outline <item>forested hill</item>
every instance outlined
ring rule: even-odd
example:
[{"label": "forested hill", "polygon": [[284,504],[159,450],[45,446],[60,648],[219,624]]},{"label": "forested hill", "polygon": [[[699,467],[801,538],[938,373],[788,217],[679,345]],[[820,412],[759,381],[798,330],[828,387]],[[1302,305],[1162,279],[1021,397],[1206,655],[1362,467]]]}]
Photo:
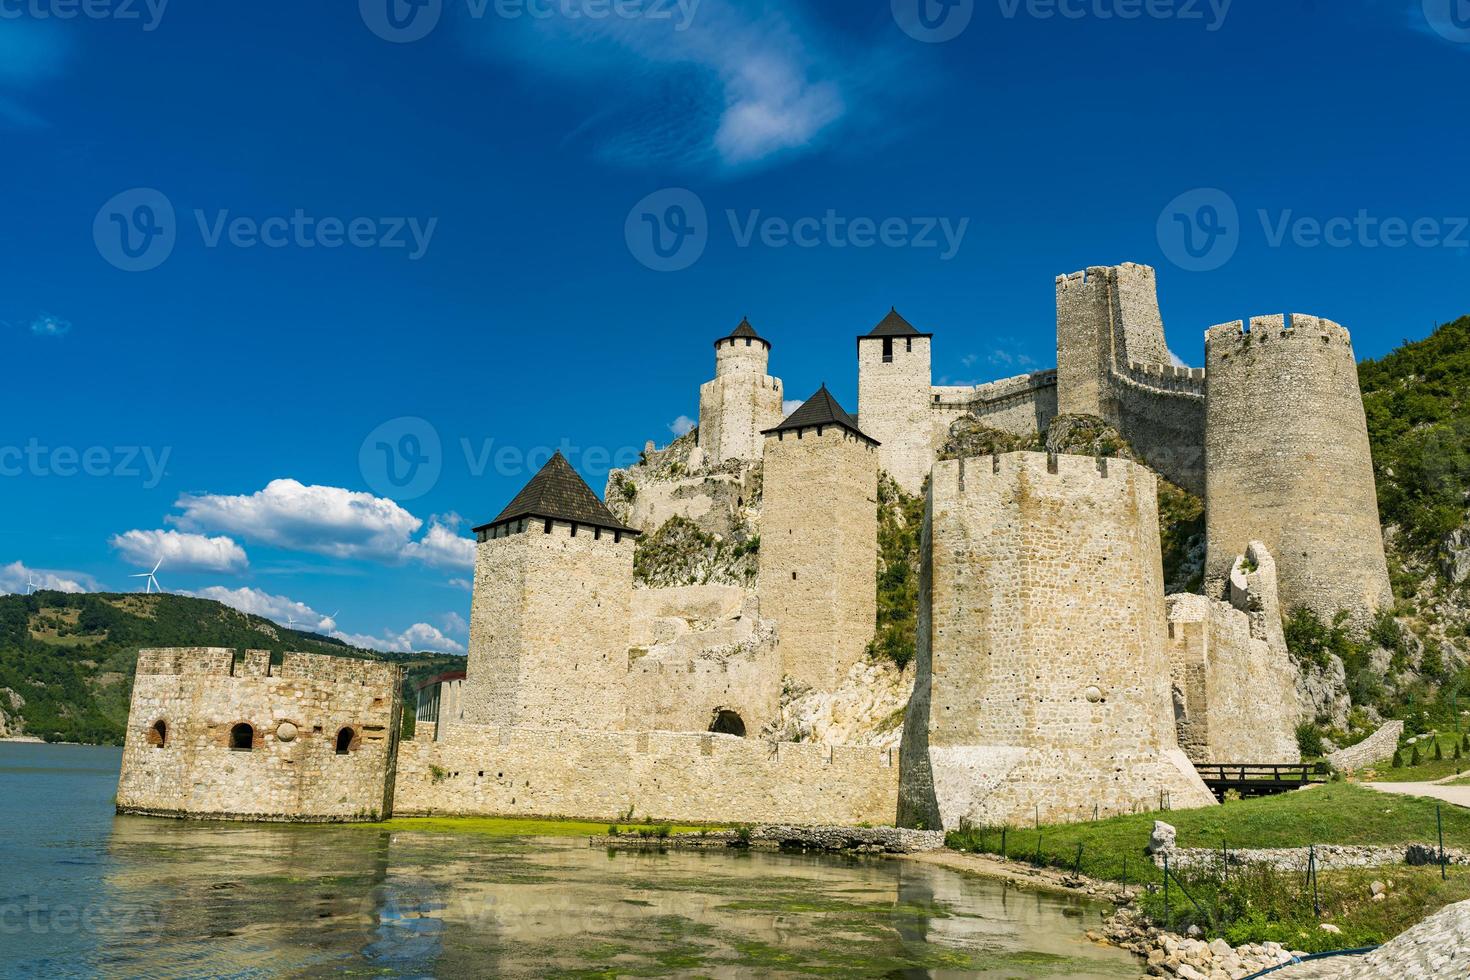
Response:
[{"label": "forested hill", "polygon": [[288,651],[393,661],[408,668],[407,688],[436,673],[462,668],[463,658],[440,654],[386,654],[360,649],[318,634],[288,630],[261,617],[246,614],[210,600],[165,594],[72,594],[42,592],[29,596],[0,596],[0,733],[32,735],[50,740],[105,744],[122,742],[138,649],[177,646],[268,650],[277,656]]}]

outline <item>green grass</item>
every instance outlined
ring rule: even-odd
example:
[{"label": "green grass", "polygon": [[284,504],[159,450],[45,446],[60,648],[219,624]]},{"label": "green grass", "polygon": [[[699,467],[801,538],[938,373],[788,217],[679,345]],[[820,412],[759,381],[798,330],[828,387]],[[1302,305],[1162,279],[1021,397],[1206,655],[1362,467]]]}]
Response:
[{"label": "green grass", "polygon": [[[1164,875],[1144,853],[1155,818],[1176,827],[1179,847],[1217,849],[1305,847],[1312,844],[1387,845],[1436,842],[1436,800],[1385,794],[1347,783],[1333,783],[1293,793],[1193,810],[1123,816],[1091,823],[1006,830],[1005,845],[1008,857],[1070,870],[1079,868],[1090,877],[1151,886],[1140,903],[1158,921],[1162,921],[1162,895],[1155,892]],[[1315,920],[1299,874],[1235,873],[1220,884],[1217,871],[1184,875],[1184,885],[1210,913],[1198,913],[1175,886],[1172,890],[1169,924],[1180,931],[1196,923],[1211,936],[1224,936],[1235,944],[1275,940],[1312,951],[1383,941],[1444,905],[1470,896],[1470,870],[1452,869],[1449,882],[1439,882],[1437,869],[1426,875],[1402,867],[1373,871],[1363,882],[1355,871],[1320,875],[1324,917]],[[950,833],[948,843],[955,850],[1000,853],[1000,828],[973,828]],[[1470,809],[1443,806],[1445,845],[1454,848],[1470,848]],[[1370,903],[1366,886],[1374,877],[1418,882],[1409,899]],[[1341,935],[1325,934],[1315,927],[1325,920],[1342,927]]]},{"label": "green grass", "polygon": [[1456,733],[1445,733],[1436,737],[1443,754],[1443,760],[1434,760],[1434,742],[1426,741],[1418,743],[1421,761],[1419,765],[1410,765],[1412,749],[1401,749],[1399,754],[1403,764],[1400,768],[1392,767],[1391,759],[1381,761],[1370,770],[1358,773],[1360,780],[1370,782],[1430,782],[1470,770],[1470,753],[1462,752],[1462,759],[1453,759],[1455,746],[1459,743],[1460,735]]},{"label": "green grass", "polygon": [[[397,818],[375,824],[356,824],[352,826],[399,832],[413,832],[474,835],[496,837],[581,837],[606,835],[611,825],[607,822],[488,817],[432,817],[428,818]],[[675,825],[670,827],[670,833],[697,833],[702,830],[716,830],[725,828],[691,825]],[[636,836],[641,829],[653,829],[653,825],[631,824],[618,824],[625,834]]]}]

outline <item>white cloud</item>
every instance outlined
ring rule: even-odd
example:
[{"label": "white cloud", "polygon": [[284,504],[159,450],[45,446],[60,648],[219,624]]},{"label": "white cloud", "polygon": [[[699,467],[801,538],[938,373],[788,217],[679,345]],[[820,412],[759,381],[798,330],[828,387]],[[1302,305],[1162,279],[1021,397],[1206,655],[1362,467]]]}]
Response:
[{"label": "white cloud", "polygon": [[224,536],[213,537],[170,530],[134,530],[112,537],[109,543],[128,563],[150,570],[160,559],[169,570],[197,570],[232,573],[244,570],[248,565],[247,553],[231,538]]},{"label": "white cloud", "polygon": [[783,418],[788,417],[804,404],[802,400],[784,400],[782,408]]},{"label": "white cloud", "polygon": [[56,337],[63,336],[70,332],[72,324],[65,319],[46,313],[42,313],[32,320],[30,327],[31,332],[37,336]]},{"label": "white cloud", "polygon": [[33,583],[37,591],[47,590],[68,593],[82,593],[100,591],[99,585],[93,577],[80,572],[31,568],[16,560],[8,565],[0,565],[0,594],[26,594],[28,586]]},{"label": "white cloud", "polygon": [[572,135],[592,140],[600,156],[627,165],[673,164],[693,169],[713,163],[735,170],[823,144],[850,111],[849,94],[862,93],[878,99],[906,76],[890,73],[891,58],[874,39],[850,40],[804,19],[795,5],[753,4],[730,0],[705,0],[692,4],[648,4],[672,17],[550,17],[490,18],[473,26],[473,46],[497,60],[517,60],[540,73],[584,90],[595,87],[605,107]]},{"label": "white cloud", "polygon": [[186,530],[216,530],[230,532],[270,546],[315,553],[337,558],[400,559],[423,522],[393,501],[366,493],[325,486],[306,486],[293,479],[278,479],[248,497],[207,494],[181,496],[175,505],[184,513],[169,520]]},{"label": "white cloud", "polygon": [[242,612],[262,617],[283,626],[291,623],[294,629],[311,632],[329,633],[338,627],[330,616],[323,615],[305,604],[285,596],[270,594],[262,590],[246,587],[231,589],[221,586],[212,586],[195,592],[183,592],[182,594],[216,601]]},{"label": "white cloud", "polygon": [[677,437],[682,437],[694,429],[697,425],[696,421],[687,416],[682,414],[668,425],[669,430]]},{"label": "white cloud", "polygon": [[337,639],[358,647],[384,652],[408,653],[429,651],[458,654],[466,653],[464,645],[450,638],[438,629],[426,623],[416,623],[400,634],[388,633],[381,637],[362,634],[350,634],[335,632],[330,635]]},{"label": "white cloud", "polygon": [[476,543],[474,539],[460,536],[456,532],[463,520],[459,515],[451,513],[431,516],[429,530],[421,540],[408,543],[404,548],[404,556],[433,567],[449,570],[474,568]]},{"label": "white cloud", "polygon": [[1171,364],[1176,367],[1183,368],[1187,368],[1188,364],[1170,349],[1168,349],[1168,354]]},{"label": "white cloud", "polygon": [[445,631],[448,633],[456,635],[466,635],[468,632],[468,623],[462,615],[457,612],[449,612],[442,617],[441,622]]},{"label": "white cloud", "polygon": [[473,591],[473,583],[470,579],[462,578],[452,578],[447,583],[452,587],[459,588],[468,591]]}]

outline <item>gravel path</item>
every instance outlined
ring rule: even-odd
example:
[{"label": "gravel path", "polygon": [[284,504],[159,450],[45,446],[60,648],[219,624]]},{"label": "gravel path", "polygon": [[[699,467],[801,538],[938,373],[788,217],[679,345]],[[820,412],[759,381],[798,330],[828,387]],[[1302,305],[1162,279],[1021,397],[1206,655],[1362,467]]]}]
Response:
[{"label": "gravel path", "polygon": [[1433,798],[1464,807],[1470,808],[1470,786],[1453,786],[1427,782],[1405,782],[1403,783],[1367,783],[1361,784],[1371,789],[1387,793]]}]

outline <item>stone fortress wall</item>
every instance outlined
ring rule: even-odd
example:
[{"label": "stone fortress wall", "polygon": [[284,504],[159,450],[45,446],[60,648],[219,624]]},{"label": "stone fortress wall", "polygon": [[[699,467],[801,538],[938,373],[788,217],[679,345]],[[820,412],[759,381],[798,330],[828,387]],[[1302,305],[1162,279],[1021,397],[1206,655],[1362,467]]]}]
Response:
[{"label": "stone fortress wall", "polygon": [[1333,321],[1297,314],[1260,317],[1212,327],[1206,334],[1208,424],[1206,428],[1208,553],[1206,563],[1206,592],[1213,597],[1225,597],[1235,556],[1252,540],[1260,540],[1278,561],[1282,604],[1288,609],[1307,606],[1329,623],[1339,611],[1349,611],[1361,629],[1375,610],[1392,606],[1366,419],[1349,332]]},{"label": "stone fortress wall", "polygon": [[624,689],[629,669],[629,625],[631,612],[633,537],[564,521],[532,518],[488,530],[478,543],[470,626],[469,674],[474,680],[464,694],[464,721],[482,725],[621,729],[625,715]]},{"label": "stone fortress wall", "polygon": [[392,812],[401,710],[401,670],[390,664],[287,652],[279,666],[272,668],[269,651],[247,651],[239,663],[233,649],[146,649],[139,654],[117,796],[118,812],[230,820],[339,822],[377,819]]},{"label": "stone fortress wall", "polygon": [[1285,645],[1274,560],[1262,543],[1252,542],[1233,565],[1230,602],[1199,595],[1177,595],[1167,598],[1169,659],[1172,672],[1175,716],[1181,745],[1192,762],[1288,763],[1301,761],[1294,728],[1301,712],[1297,691],[1298,676]]},{"label": "stone fortress wall", "polygon": [[875,632],[876,614],[878,447],[841,427],[836,425],[768,434],[765,447],[765,487],[758,589],[764,611],[780,625],[781,674],[798,684],[818,690],[833,690],[862,657]]},{"label": "stone fortress wall", "polygon": [[1179,808],[1211,805],[1214,800],[1179,747],[1172,713],[1155,477],[1147,468],[1130,462],[1036,453],[938,462],[932,472],[922,549],[916,689],[908,711],[901,751],[900,823],[949,830],[964,821],[989,826],[1077,820],[1157,808],[1161,799]]},{"label": "stone fortress wall", "polygon": [[405,744],[398,770],[397,815],[437,814],[571,816],[616,822],[632,812],[636,818],[689,822],[891,825],[896,807],[898,772],[892,749],[783,743],[709,733],[561,731],[465,726],[450,730],[443,742]]}]

